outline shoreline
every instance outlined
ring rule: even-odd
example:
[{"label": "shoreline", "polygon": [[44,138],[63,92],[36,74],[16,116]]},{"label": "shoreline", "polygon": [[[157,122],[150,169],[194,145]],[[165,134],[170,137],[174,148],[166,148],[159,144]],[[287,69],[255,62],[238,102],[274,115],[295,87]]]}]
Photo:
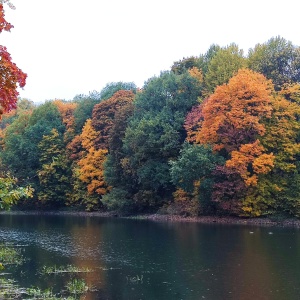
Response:
[{"label": "shoreline", "polygon": [[81,211],[1,211],[0,215],[46,215],[68,216],[89,217],[115,218],[117,219],[148,220],[156,222],[175,222],[190,223],[211,224],[234,225],[244,225],[276,227],[287,227],[300,228],[300,219],[293,218],[281,219],[276,219],[259,217],[257,218],[247,218],[227,216],[209,216],[189,217],[185,217],[178,215],[147,214],[129,215],[131,216],[120,215],[116,212],[101,212],[97,211],[93,212]]}]

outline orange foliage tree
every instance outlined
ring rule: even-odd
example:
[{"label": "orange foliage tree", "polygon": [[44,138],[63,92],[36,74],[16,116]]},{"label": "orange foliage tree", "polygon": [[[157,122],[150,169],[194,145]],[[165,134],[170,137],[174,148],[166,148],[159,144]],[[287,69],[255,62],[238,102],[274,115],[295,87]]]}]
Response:
[{"label": "orange foliage tree", "polygon": [[271,115],[271,107],[270,103],[272,88],[271,83],[262,75],[246,69],[241,69],[234,77],[230,79],[229,83],[218,87],[215,92],[204,105],[202,112],[204,120],[201,128],[196,137],[196,141],[203,144],[209,143],[214,145],[214,150],[220,151],[223,148],[228,151],[237,150],[245,141],[250,142],[254,142],[257,135],[264,135],[265,128],[262,122],[263,118],[269,118]]},{"label": "orange foliage tree", "polygon": [[[73,198],[78,200],[81,196],[81,202],[85,205],[88,210],[95,208],[101,204],[100,198],[108,192],[109,188],[104,179],[104,164],[107,154],[107,149],[95,149],[95,140],[99,133],[93,128],[91,119],[88,119],[84,127],[80,136],[76,140],[81,142],[81,150],[78,154],[78,158],[73,169],[73,176],[78,178],[84,185],[80,184],[75,177],[74,182],[74,186],[78,188],[74,192],[78,194],[73,196]],[[83,196],[82,190],[86,190],[87,195]]]},{"label": "orange foliage tree", "polygon": [[104,179],[103,169],[103,165],[105,161],[108,151],[105,149],[101,149],[97,150],[92,146],[88,151],[87,155],[80,160],[79,159],[78,165],[80,166],[79,177],[81,180],[87,184],[87,190],[89,194],[94,194],[103,195],[107,193],[109,189]]},{"label": "orange foliage tree", "polygon": [[[230,79],[228,84],[217,87],[215,93],[210,96],[202,105],[198,107],[198,118],[194,118],[200,127],[194,138],[198,144],[211,144],[214,150],[224,156],[226,162],[224,166],[220,166],[216,168],[215,175],[216,180],[213,193],[213,200],[219,203],[221,207],[231,213],[240,214],[253,214],[253,209],[248,208],[252,205],[247,195],[258,189],[257,185],[262,176],[269,173],[274,167],[275,156],[270,148],[265,147],[260,141],[266,133],[266,129],[265,122],[271,119],[273,110],[272,103],[274,89],[271,83],[262,75],[246,69],[240,69],[236,75]],[[186,123],[188,130],[194,126]],[[191,137],[191,132],[187,135]]]},{"label": "orange foliage tree", "polygon": [[67,132],[71,132],[74,133],[74,110],[76,109],[77,105],[77,103],[71,102],[64,102],[60,100],[54,100],[53,102],[57,107],[62,117],[64,125],[65,125]]},{"label": "orange foliage tree", "polygon": [[258,174],[266,174],[271,171],[274,166],[274,157],[273,153],[269,154],[264,153],[265,150],[263,146],[261,146],[259,140],[257,140],[253,143],[249,144],[244,144],[240,147],[239,151],[231,151],[231,159],[226,161],[226,167],[230,168],[241,176],[247,186],[253,185],[257,185]]}]

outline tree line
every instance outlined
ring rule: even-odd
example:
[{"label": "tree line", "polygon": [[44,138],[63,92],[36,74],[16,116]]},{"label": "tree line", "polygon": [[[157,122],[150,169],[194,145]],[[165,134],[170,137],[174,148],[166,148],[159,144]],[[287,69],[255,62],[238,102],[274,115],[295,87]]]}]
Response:
[{"label": "tree line", "polygon": [[128,213],[157,212],[191,216],[220,214],[253,217],[276,214],[300,215],[300,180],[299,176],[300,134],[300,48],[281,37],[275,37],[262,44],[258,44],[245,55],[236,43],[225,47],[213,45],[205,53],[195,57],[184,58],[174,63],[170,69],[146,81],[141,90],[132,83],[110,83],[99,92],[75,96],[73,100],[52,100],[38,106],[26,99],[19,99],[16,109],[3,113],[0,125],[0,172],[17,179],[20,186],[31,187],[33,198],[22,198],[17,205],[22,208],[62,209],[66,206],[89,210],[117,210]]},{"label": "tree line", "polygon": [[[4,46],[0,46],[0,209],[7,209],[14,206],[18,209],[51,209],[62,210],[67,208],[91,211],[115,211],[127,214],[134,214],[154,212],[187,216],[214,215],[230,215],[242,217],[277,216],[300,216],[300,48],[281,37],[274,37],[264,43],[258,44],[246,54],[235,43],[225,47],[212,44],[205,54],[175,61],[170,69],[146,81],[142,89],[130,82],[116,82],[107,84],[100,92],[95,91],[87,95],[77,95],[70,101],[56,99],[37,105],[27,99],[18,98],[17,87],[25,86],[27,75],[12,62],[10,55]],[[0,1],[0,32],[9,30],[13,27],[4,18],[3,6]]]}]

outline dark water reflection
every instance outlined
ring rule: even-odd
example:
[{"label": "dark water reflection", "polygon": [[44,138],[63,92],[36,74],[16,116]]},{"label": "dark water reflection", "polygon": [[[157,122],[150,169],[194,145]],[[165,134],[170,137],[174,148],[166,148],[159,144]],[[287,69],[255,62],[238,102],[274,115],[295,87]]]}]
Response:
[{"label": "dark water reflection", "polygon": [[51,275],[43,276],[38,273],[45,266],[60,266],[69,264],[91,268],[93,272],[77,275],[86,280],[87,284],[96,290],[87,294],[85,299],[123,299],[127,300],[144,299],[157,299],[172,300],[181,299],[196,300],[201,299],[222,300],[232,299],[253,300],[268,299],[272,300],[283,299],[300,299],[300,231],[296,229],[270,228],[213,224],[209,225],[190,223],[180,223],[154,222],[142,220],[129,220],[98,218],[93,217],[0,215],[0,240],[20,246],[29,259],[21,268],[17,268],[13,276],[18,279],[19,284],[24,287],[37,286],[44,288],[52,286],[54,291],[61,289],[70,278],[62,275]]}]

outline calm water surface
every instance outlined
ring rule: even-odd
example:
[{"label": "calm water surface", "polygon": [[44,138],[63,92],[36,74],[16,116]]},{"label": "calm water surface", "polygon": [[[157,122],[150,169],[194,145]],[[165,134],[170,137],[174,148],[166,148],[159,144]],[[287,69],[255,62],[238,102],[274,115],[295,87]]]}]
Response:
[{"label": "calm water surface", "polygon": [[196,300],[200,299],[223,300],[258,300],[262,299],[279,300],[287,300],[300,299],[300,230],[289,228],[275,228],[210,224],[154,222],[143,220],[128,220],[91,217],[57,216],[42,216],[0,215],[0,241],[21,247],[24,256],[29,259],[20,267],[10,270],[18,281],[19,285],[25,287],[36,286],[43,288],[52,287],[54,292],[60,290],[70,278],[66,275],[40,275],[43,266],[64,266],[68,264],[90,268],[92,272],[75,275],[84,279],[94,290],[86,295],[84,299],[115,299],[119,300],[152,299],[174,300],[179,299]]}]

